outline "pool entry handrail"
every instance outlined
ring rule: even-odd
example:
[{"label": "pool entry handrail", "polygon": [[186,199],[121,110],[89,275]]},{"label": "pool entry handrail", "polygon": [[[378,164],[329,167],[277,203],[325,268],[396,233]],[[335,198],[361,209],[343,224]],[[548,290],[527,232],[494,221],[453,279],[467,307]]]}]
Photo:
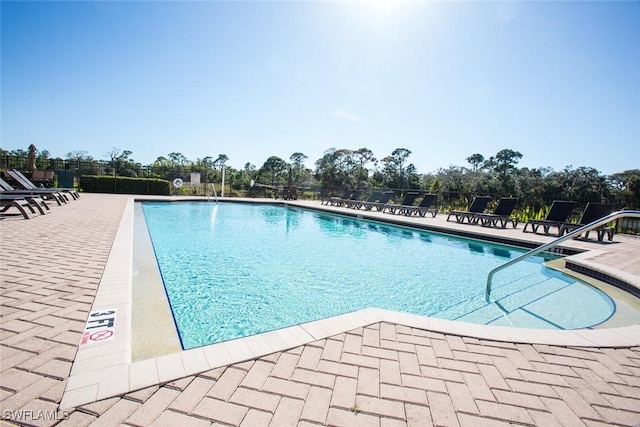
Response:
[{"label": "pool entry handrail", "polygon": [[212,193],[212,197],[214,197],[216,203],[218,203],[218,196],[215,188],[215,184],[212,185],[213,188]]},{"label": "pool entry handrail", "polygon": [[610,214],[600,219],[590,223],[572,231],[565,235],[557,238],[552,241],[531,250],[491,270],[488,274],[485,295],[485,299],[487,303],[490,303],[490,296],[493,276],[499,271],[525,259],[552,248],[565,241],[586,232],[599,227],[622,217],[631,217],[640,218],[640,211],[636,210],[622,210]]}]

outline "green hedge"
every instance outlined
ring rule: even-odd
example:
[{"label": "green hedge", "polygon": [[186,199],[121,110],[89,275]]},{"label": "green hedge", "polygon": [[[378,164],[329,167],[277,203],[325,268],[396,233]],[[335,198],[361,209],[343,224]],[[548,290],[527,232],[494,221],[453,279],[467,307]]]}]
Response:
[{"label": "green hedge", "polygon": [[160,179],[120,177],[106,176],[95,176],[83,175],[80,179],[80,187],[84,192],[103,193],[134,194],[170,195],[170,185],[169,181]]}]

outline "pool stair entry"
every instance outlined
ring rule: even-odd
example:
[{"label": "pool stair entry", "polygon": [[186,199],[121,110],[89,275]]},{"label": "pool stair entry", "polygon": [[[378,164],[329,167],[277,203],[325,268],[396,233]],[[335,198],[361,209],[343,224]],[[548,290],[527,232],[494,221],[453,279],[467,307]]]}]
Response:
[{"label": "pool stair entry", "polygon": [[617,219],[625,217],[631,217],[640,218],[640,211],[634,210],[623,210],[615,212],[584,226],[577,229],[548,243],[538,247],[491,270],[488,275],[485,293],[485,302],[490,303],[490,296],[492,288],[492,280],[495,273],[541,252],[550,250],[559,244],[565,241],[578,236],[586,232],[607,224]]},{"label": "pool stair entry", "polygon": [[567,329],[588,328],[605,321],[615,312],[615,306],[613,302],[606,301],[600,306],[596,318],[591,311],[583,317],[567,316],[564,310],[557,310],[568,300],[572,300],[576,298],[574,293],[577,288],[577,281],[558,273],[558,277],[550,277],[541,273],[537,273],[524,276],[496,286],[493,295],[495,301],[488,303],[484,300],[481,295],[439,311],[435,316],[473,323],[497,326],[515,326],[524,322],[534,328],[555,329],[563,330]]}]

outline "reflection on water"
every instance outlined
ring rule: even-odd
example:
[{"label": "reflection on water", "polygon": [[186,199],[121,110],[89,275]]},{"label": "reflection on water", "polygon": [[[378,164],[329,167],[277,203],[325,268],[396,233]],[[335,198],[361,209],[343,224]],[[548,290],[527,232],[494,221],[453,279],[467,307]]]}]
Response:
[{"label": "reflection on water", "polygon": [[480,244],[477,242],[470,241],[468,244],[468,247],[471,252],[480,253],[484,253],[484,246]]},{"label": "reflection on water", "polygon": [[218,203],[216,203],[212,209],[211,212],[210,229],[213,231],[215,228],[216,219],[218,211]]},{"label": "reflection on water", "polygon": [[496,247],[492,247],[491,249],[492,253],[498,257],[510,259],[511,258],[511,254],[509,250],[504,249]]},{"label": "reflection on water", "polygon": [[265,222],[272,224],[276,224],[280,221],[285,218],[287,214],[286,210],[276,206],[268,206],[261,212]]}]

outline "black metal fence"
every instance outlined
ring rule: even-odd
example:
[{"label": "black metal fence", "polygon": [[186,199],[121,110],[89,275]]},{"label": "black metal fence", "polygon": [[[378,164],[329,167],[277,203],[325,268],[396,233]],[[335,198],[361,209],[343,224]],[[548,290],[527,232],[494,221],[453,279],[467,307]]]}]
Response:
[{"label": "black metal fence", "polygon": [[[55,174],[59,187],[73,187],[79,180],[82,175],[104,175],[108,169],[108,163],[103,161],[80,161],[56,159],[41,159],[36,159],[36,168],[39,170],[53,170]],[[25,170],[27,161],[27,157],[7,155],[0,156],[0,169],[12,169]]]},{"label": "black metal fence", "polygon": [[636,236],[640,235],[640,219],[636,218],[621,218],[617,220],[616,227],[617,230],[622,233],[636,235]]},{"label": "black metal fence", "polygon": [[[59,187],[71,187],[80,182],[83,175],[95,175],[126,176],[144,178],[152,177],[153,171],[152,166],[144,166],[140,164],[131,163],[127,164],[126,173],[118,173],[117,169],[113,167],[110,161],[96,160],[90,161],[78,160],[48,159],[36,158],[36,168],[39,170],[53,170],[55,174]],[[2,155],[0,158],[0,169],[11,169],[26,170],[27,156]]]}]

